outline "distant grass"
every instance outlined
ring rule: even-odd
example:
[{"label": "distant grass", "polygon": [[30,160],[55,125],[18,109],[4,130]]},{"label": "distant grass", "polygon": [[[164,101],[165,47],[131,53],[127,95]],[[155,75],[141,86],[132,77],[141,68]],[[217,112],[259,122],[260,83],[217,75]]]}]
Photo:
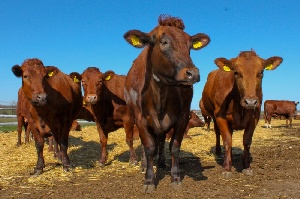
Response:
[{"label": "distant grass", "polygon": [[3,132],[17,131],[17,125],[3,125],[1,126],[0,124],[0,133]]},{"label": "distant grass", "polygon": [[17,122],[17,118],[12,118],[0,117],[0,123],[13,122]]}]

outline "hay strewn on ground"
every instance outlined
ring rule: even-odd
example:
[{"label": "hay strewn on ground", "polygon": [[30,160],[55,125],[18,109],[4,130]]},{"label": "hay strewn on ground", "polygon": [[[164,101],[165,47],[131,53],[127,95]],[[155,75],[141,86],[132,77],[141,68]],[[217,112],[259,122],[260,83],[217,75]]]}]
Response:
[{"label": "hay strewn on ground", "polygon": [[[102,168],[97,165],[100,153],[99,136],[94,126],[84,127],[81,132],[75,131],[71,131],[68,152],[73,169],[69,172],[63,172],[62,167],[57,160],[53,158],[53,153],[48,151],[47,146],[49,145],[45,144],[44,153],[46,167],[43,174],[37,177],[32,177],[28,174],[33,170],[37,160],[35,147],[33,141],[28,144],[23,144],[19,147],[16,147],[17,137],[17,132],[0,133],[0,188],[3,190],[12,188],[16,186],[25,190],[29,190],[28,188],[40,189],[51,186],[61,181],[69,181],[75,176],[83,176],[89,180],[97,180],[108,176],[112,173],[116,176],[122,176],[141,171],[139,165],[135,166],[129,165],[129,156],[128,147],[125,141],[125,134],[123,128],[109,134],[108,147],[108,165]],[[182,158],[195,157],[199,157],[201,162],[205,162],[216,161],[214,156],[215,136],[213,130],[207,132],[205,128],[192,128],[188,133],[193,139],[184,139],[182,146],[181,155]],[[258,125],[254,134],[252,148],[263,146],[275,147],[274,144],[277,139],[295,139],[299,140],[299,137],[287,136],[282,136],[286,131],[285,120],[272,120],[273,129],[268,129],[264,128],[264,122],[262,119]],[[233,154],[241,154],[243,149],[242,142],[242,131],[235,131],[233,137]],[[299,132],[300,124],[300,120],[293,120],[293,129]],[[138,155],[140,155],[140,141],[136,139],[135,146]],[[168,152],[168,141],[166,144],[167,159],[171,159]],[[142,184],[143,176],[141,174],[141,182],[136,182]]]}]

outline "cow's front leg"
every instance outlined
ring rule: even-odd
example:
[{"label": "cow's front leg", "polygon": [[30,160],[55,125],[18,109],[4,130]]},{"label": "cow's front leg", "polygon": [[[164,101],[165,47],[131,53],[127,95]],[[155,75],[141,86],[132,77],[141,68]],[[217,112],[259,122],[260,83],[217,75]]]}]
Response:
[{"label": "cow's front leg", "polygon": [[144,142],[144,150],[146,161],[146,168],[144,185],[143,190],[144,193],[150,193],[154,191],[155,191],[155,173],[153,167],[154,158],[155,154],[156,148],[154,141],[152,139],[147,142]]},{"label": "cow's front leg", "polygon": [[43,171],[43,169],[45,166],[43,154],[44,143],[44,139],[43,136],[39,135],[35,135],[35,144],[37,152],[37,158],[38,158],[37,160],[36,167],[35,167],[33,172],[31,172],[31,176],[32,175],[36,176],[41,174]]},{"label": "cow's front leg", "polygon": [[226,178],[230,178],[232,175],[231,169],[232,165],[232,129],[229,129],[226,119],[220,117],[216,119],[217,124],[220,131],[221,137],[222,135],[223,145],[225,150],[223,166],[223,170],[222,175]]},{"label": "cow's front leg", "polygon": [[70,165],[70,161],[67,153],[68,145],[68,135],[67,135],[62,138],[61,143],[59,143],[60,147],[61,157],[62,164],[63,166],[63,170],[65,171],[69,171]]},{"label": "cow's front leg", "polygon": [[99,127],[97,124],[98,134],[99,132],[100,143],[101,147],[100,145],[100,152],[101,156],[99,160],[99,164],[101,167],[105,166],[105,165],[107,161],[107,147],[108,133],[104,133],[103,129],[102,129],[99,124]]}]

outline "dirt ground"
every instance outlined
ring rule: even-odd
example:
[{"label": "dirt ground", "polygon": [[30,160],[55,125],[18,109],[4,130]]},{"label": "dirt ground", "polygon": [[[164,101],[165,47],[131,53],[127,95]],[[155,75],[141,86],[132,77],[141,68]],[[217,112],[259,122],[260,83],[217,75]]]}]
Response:
[{"label": "dirt ground", "polygon": [[[129,157],[128,148],[125,143],[125,135],[123,128],[109,135],[109,149],[108,164],[104,167],[100,167],[96,164],[99,157],[99,138],[95,127],[85,127],[79,132],[72,131],[70,135],[70,144],[68,152],[73,169],[69,172],[62,172],[62,166],[53,157],[52,153],[47,151],[45,144],[45,162],[46,166],[43,174],[37,177],[33,177],[28,174],[34,168],[36,161],[36,153],[33,141],[16,148],[17,132],[0,133],[0,156],[2,160],[0,164],[0,198],[215,198],[300,198],[300,120],[293,120],[293,128],[285,128],[285,120],[272,120],[273,129],[264,128],[264,122],[260,121],[255,131],[251,148],[253,176],[246,176],[241,173],[242,167],[241,163],[242,147],[242,131],[235,131],[233,137],[233,178],[225,179],[221,176],[223,159],[214,157],[215,136],[213,131],[208,132],[203,128],[194,128],[189,131],[192,139],[184,139],[180,156],[180,168],[183,181],[183,189],[173,190],[170,186],[170,167],[171,161],[168,151],[166,155],[168,165],[166,170],[157,170],[157,176],[159,180],[156,191],[151,194],[145,194],[141,192],[144,176],[140,171],[139,165],[133,166],[128,163]],[[140,142],[136,139],[135,144],[138,156],[140,154]],[[168,145],[167,141],[166,150]]]}]

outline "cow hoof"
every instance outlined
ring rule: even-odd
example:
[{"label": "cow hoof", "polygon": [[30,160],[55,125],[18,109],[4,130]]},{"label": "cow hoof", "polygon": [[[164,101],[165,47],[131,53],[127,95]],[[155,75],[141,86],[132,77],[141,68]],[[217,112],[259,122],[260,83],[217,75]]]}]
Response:
[{"label": "cow hoof", "polygon": [[182,190],[183,186],[183,184],[184,183],[175,181],[171,183],[170,186],[171,186],[173,190]]},{"label": "cow hoof", "polygon": [[99,162],[99,167],[101,167],[101,168],[105,167],[105,163]]},{"label": "cow hoof", "polygon": [[142,192],[148,194],[153,193],[155,190],[155,185],[153,184],[149,184],[151,185],[144,185],[142,189]]},{"label": "cow hoof", "polygon": [[32,173],[31,171],[30,175],[32,175],[32,177],[36,177],[41,174],[43,173],[43,169],[34,169]]},{"label": "cow hoof", "polygon": [[232,178],[232,172],[227,171],[223,171],[225,172],[222,172],[222,176],[226,179],[228,179]]},{"label": "cow hoof", "polygon": [[131,160],[130,163],[130,165],[134,165],[132,166],[138,165],[138,161],[136,160]]},{"label": "cow hoof", "polygon": [[247,169],[243,169],[242,172],[245,176],[246,175],[252,176],[253,174],[253,170],[249,168]]}]

